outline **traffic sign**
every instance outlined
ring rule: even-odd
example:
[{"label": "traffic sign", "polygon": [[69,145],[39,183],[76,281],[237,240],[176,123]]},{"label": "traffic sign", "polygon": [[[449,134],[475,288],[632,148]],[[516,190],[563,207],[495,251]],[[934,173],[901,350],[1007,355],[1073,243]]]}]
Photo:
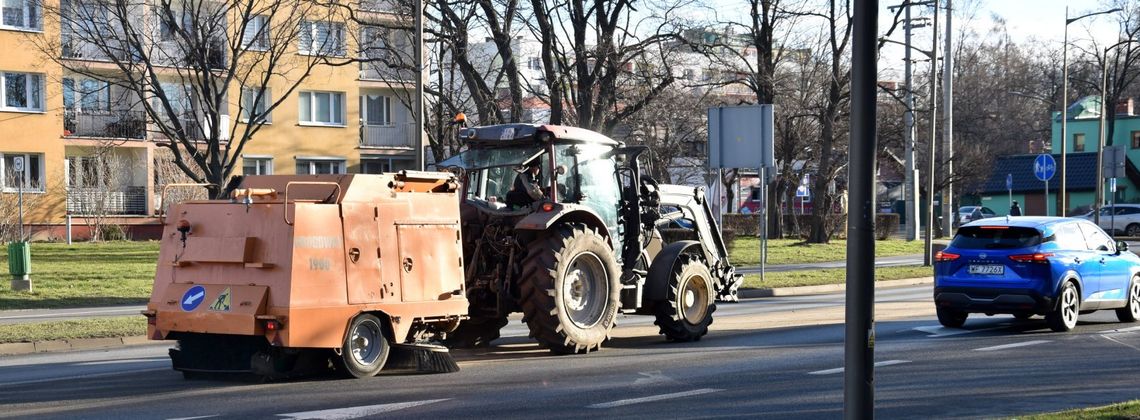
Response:
[{"label": "traffic sign", "polygon": [[1007,190],[1011,190],[1013,185],[1013,179],[1012,174],[1007,174],[1006,182],[1006,186]]},{"label": "traffic sign", "polygon": [[21,156],[15,156],[17,157],[13,157],[13,170],[18,172],[22,172],[24,169],[24,158]]},{"label": "traffic sign", "polygon": [[810,183],[810,174],[805,174],[796,190],[795,197],[809,197],[810,195],[809,183]]},{"label": "traffic sign", "polygon": [[204,300],[206,291],[204,287],[200,285],[195,285],[185,292],[181,300],[181,309],[188,312],[195,310]]},{"label": "traffic sign", "polygon": [[1054,158],[1049,154],[1041,154],[1034,160],[1034,173],[1037,178],[1042,181],[1049,181],[1054,175],[1056,171],[1056,164]]},{"label": "traffic sign", "polygon": [[1105,178],[1118,178],[1125,177],[1126,149],[1121,146],[1105,146],[1102,152],[1102,170]]}]

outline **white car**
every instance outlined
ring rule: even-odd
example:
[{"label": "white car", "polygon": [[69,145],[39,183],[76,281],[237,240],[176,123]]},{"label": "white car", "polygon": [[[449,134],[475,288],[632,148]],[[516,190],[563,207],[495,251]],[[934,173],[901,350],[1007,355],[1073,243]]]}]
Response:
[{"label": "white car", "polygon": [[[1140,236],[1140,205],[1136,204],[1116,204],[1102,207],[1099,211],[1100,215],[1099,226],[1106,231],[1113,233],[1117,233],[1121,232],[1130,237]],[[1079,217],[1090,221],[1094,220],[1093,213],[1091,212]]]},{"label": "white car", "polygon": [[979,220],[985,218],[996,217],[995,212],[987,207],[979,206],[964,206],[959,208],[957,213],[958,219],[957,218],[958,225],[966,224],[972,221]]}]

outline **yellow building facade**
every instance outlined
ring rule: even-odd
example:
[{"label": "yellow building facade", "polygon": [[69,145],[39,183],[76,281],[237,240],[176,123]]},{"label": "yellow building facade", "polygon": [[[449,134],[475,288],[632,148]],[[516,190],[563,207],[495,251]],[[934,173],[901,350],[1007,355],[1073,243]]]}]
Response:
[{"label": "yellow building facade", "polygon": [[[136,237],[152,236],[162,183],[169,182],[161,173],[166,139],[154,129],[154,124],[140,108],[138,96],[92,77],[64,70],[73,60],[98,73],[114,74],[118,67],[105,63],[94,49],[71,40],[50,12],[53,6],[32,0],[0,0],[0,174],[0,224],[11,225],[17,218],[15,206],[19,188],[24,190],[23,222],[34,239],[61,238],[69,214],[78,219],[96,213],[120,225],[145,226]],[[394,70],[379,62],[361,62],[335,66],[318,66],[291,92],[292,83],[269,87],[270,104],[286,91],[284,101],[268,115],[266,124],[243,146],[234,174],[378,173],[417,168],[417,149],[422,150],[423,141],[407,103],[418,73]],[[359,44],[366,42],[410,50],[407,33],[363,24],[371,21],[391,27],[402,20],[387,3],[372,1],[352,5],[357,21],[331,25],[340,31],[341,62],[365,56]],[[220,127],[244,129],[240,84],[234,83],[228,88],[228,117]],[[95,161],[91,155],[109,149],[124,165],[109,167]],[[291,48],[299,61],[307,59],[304,35]],[[112,176],[121,181],[111,189],[94,181]],[[310,30],[327,35],[328,24]],[[243,35],[230,33],[229,40]]]}]

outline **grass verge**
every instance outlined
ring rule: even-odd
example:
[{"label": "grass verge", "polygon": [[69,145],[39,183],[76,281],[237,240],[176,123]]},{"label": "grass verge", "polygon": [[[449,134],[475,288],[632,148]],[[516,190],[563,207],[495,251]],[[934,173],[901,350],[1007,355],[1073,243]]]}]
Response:
[{"label": "grass verge", "polygon": [[1068,420],[1072,419],[1083,420],[1110,420],[1140,419],[1140,399],[1106,406],[1069,410],[1058,412],[1015,417],[1017,420]]},{"label": "grass verge", "polygon": [[[70,245],[59,243],[31,243],[31,272],[32,292],[17,292],[10,289],[10,281],[0,281],[0,310],[17,309],[50,308],[142,304],[148,300],[152,287],[158,253],[158,242],[77,243]],[[0,247],[0,272],[7,273],[7,247]]]},{"label": "grass verge", "polygon": [[[811,263],[844,260],[846,253],[846,241],[837,239],[825,244],[810,244],[794,239],[776,239],[768,241],[768,264],[774,264]],[[751,237],[737,237],[728,261],[737,266],[759,266],[760,242],[759,238]],[[923,241],[884,240],[876,242],[876,256],[881,257],[902,255],[919,254],[923,253]]]},{"label": "grass verge", "polygon": [[0,325],[0,344],[9,343],[95,338],[137,336],[146,335],[146,317],[138,316],[110,317],[48,322]]},{"label": "grass verge", "polygon": [[[765,281],[761,283],[759,274],[745,274],[743,287],[752,288],[766,288],[808,286],[845,283],[846,269],[822,269],[820,270],[809,270],[766,273]],[[929,277],[933,275],[931,267],[915,266],[904,266],[902,267],[882,267],[876,268],[876,281],[925,277]]]}]

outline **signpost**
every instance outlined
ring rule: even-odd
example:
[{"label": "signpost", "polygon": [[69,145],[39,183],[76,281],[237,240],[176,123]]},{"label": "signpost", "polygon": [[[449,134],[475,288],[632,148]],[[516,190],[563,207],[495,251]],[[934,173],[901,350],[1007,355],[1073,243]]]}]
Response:
[{"label": "signpost", "polygon": [[1041,154],[1035,159],[1033,167],[1036,178],[1044,182],[1045,208],[1045,216],[1049,215],[1048,202],[1049,204],[1048,182],[1054,175],[1056,171],[1056,164],[1054,158],[1049,154]]},{"label": "signpost", "polygon": [[1012,195],[1012,191],[1013,181],[1012,174],[1007,174],[1006,182],[1006,186],[1009,196],[1009,200],[1011,208],[1012,208],[1012,202],[1013,204]]},{"label": "signpost", "polygon": [[1115,207],[1116,185],[1117,177],[1113,177],[1109,179],[1109,189],[1111,196],[1110,200],[1112,211],[1110,214],[1110,226],[1109,230],[1110,234],[1115,240],[1115,215],[1116,211]]},{"label": "signpost", "polygon": [[766,262],[768,213],[767,187],[775,175],[774,144],[774,105],[768,104],[712,107],[708,109],[708,144],[709,168],[758,168],[758,173],[762,203],[759,224],[760,240],[760,273],[761,281],[765,281],[765,266]]}]

